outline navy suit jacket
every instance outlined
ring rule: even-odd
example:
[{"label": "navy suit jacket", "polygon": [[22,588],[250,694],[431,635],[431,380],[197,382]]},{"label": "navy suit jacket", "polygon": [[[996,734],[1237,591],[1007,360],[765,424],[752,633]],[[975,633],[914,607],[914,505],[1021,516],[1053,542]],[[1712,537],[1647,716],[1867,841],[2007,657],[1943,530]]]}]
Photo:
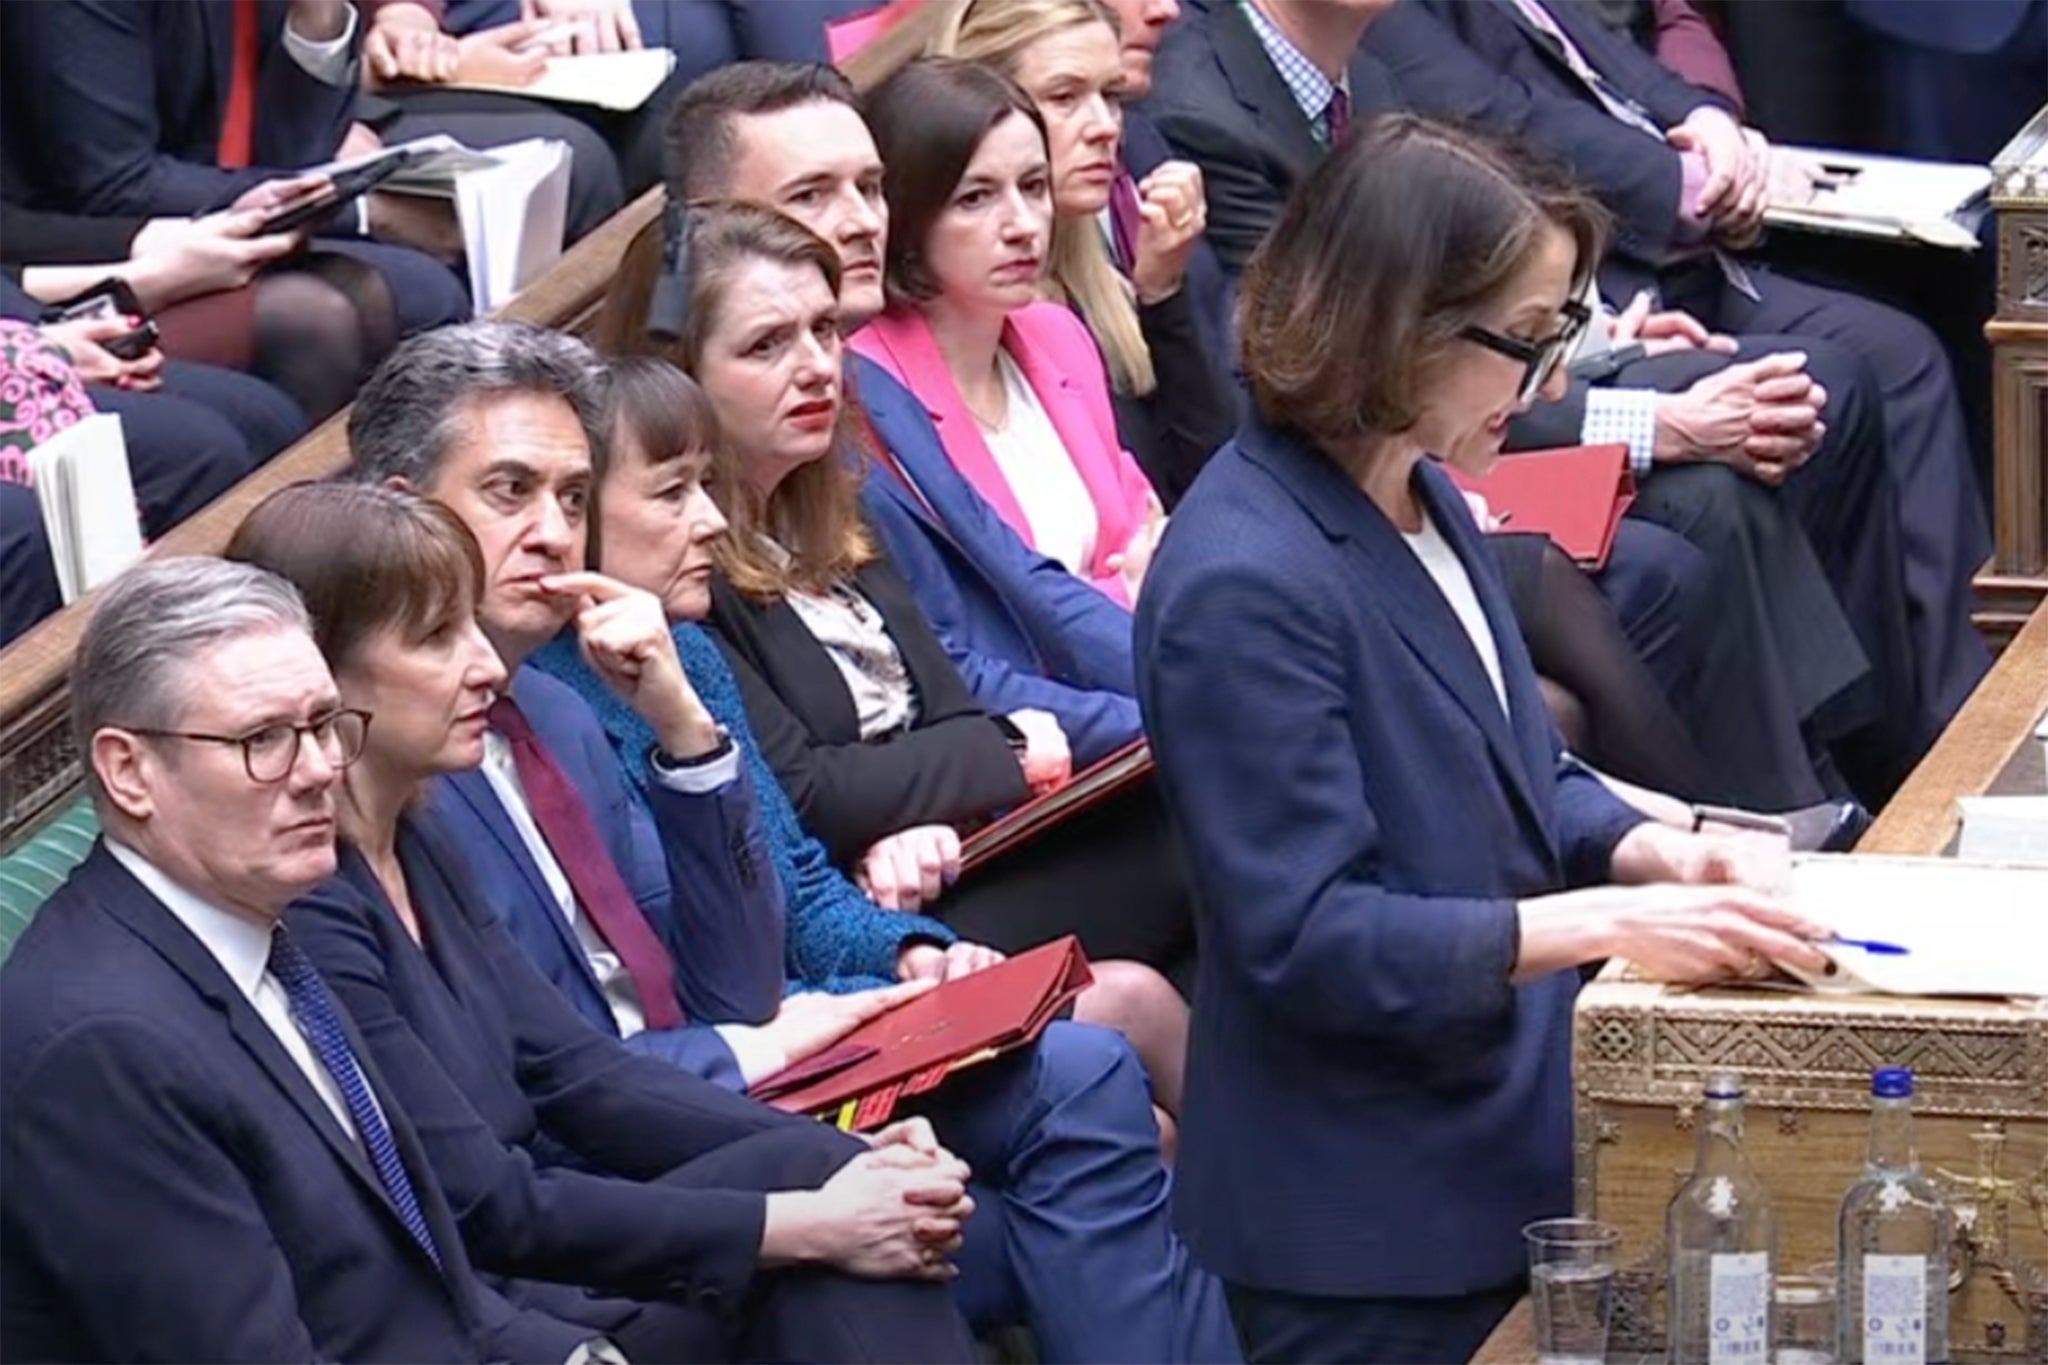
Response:
[{"label": "navy suit jacket", "polygon": [[288,0],[261,0],[261,52],[253,166],[237,171],[217,167],[218,143],[233,63],[234,5],[206,0],[43,0],[39,3],[0,5],[1,130],[10,196],[37,206],[90,214],[193,215],[225,204],[258,182],[331,159],[353,117],[355,81],[330,86],[308,74],[282,47]]},{"label": "navy suit jacket", "polygon": [[1130,612],[1058,563],[1028,548],[951,464],[924,404],[884,369],[864,357],[849,356],[851,385],[880,439],[916,489],[883,467],[868,470],[862,497],[870,521],[977,701],[994,714],[1032,707],[1050,712],[1060,720],[1079,766],[1106,756],[1139,736],[1142,728],[1133,688]]},{"label": "navy suit jacket", "polygon": [[681,1298],[708,1306],[740,1303],[757,1263],[765,1199],[745,1189],[693,1189],[659,1183],[671,1170],[726,1145],[768,1130],[810,1125],[629,1049],[577,1016],[504,931],[482,889],[467,876],[463,831],[446,827],[430,809],[407,818],[400,831],[399,855],[424,947],[411,939],[364,859],[345,845],[340,876],[294,904],[287,921],[357,1022],[400,1102],[418,1125],[429,1158],[455,1205],[474,1261],[489,1271],[582,1284],[639,1297]]},{"label": "navy suit jacket", "polygon": [[[1271,227],[1295,183],[1308,175],[1326,154],[1309,121],[1234,0],[1186,0],[1182,18],[1166,32],[1156,56],[1152,93],[1136,107],[1181,155],[1202,167],[1207,207],[1206,239],[1225,273],[1229,290]],[[1364,56],[1354,61],[1348,73],[1354,120],[1401,106],[1394,82],[1376,61]],[[1214,303],[1204,309],[1213,317]]]},{"label": "navy suit jacket", "polygon": [[[1209,354],[1227,373],[1234,351],[1234,329],[1231,316],[1233,298],[1215,251],[1205,236],[1190,252],[1183,278]],[[1123,162],[1133,177],[1139,181],[1164,162],[1177,157],[1172,145],[1141,106],[1133,106],[1125,110],[1122,149]]]},{"label": "navy suit jacket", "polygon": [[1447,477],[1425,464],[1415,486],[1470,576],[1498,646],[1510,706],[1506,714],[1459,620],[1393,525],[1330,461],[1254,420],[1213,460],[1174,518],[1150,572],[1138,614],[1140,687],[1163,788],[1190,859],[1201,943],[1177,1178],[1178,1220],[1200,1260],[1226,1278],[1280,1291],[1335,1296],[1449,1295],[1500,1285],[1524,1270],[1521,1225],[1571,1208],[1570,1022],[1575,972],[1515,986],[1516,899],[1605,879],[1614,842],[1639,819],[1563,753],[1481,536]]},{"label": "navy suit jacket", "polygon": [[[1679,154],[1667,144],[1614,118],[1567,65],[1561,51],[1524,21],[1508,0],[1402,0],[1367,29],[1362,50],[1384,62],[1399,84],[1407,106],[1421,113],[1462,121],[1491,133],[1522,138],[1560,161],[1617,216],[1615,252],[1647,268],[1668,260],[1676,246],[1682,178]],[[1638,103],[1659,126],[1674,126],[1700,105],[1730,108],[1720,94],[1689,84],[1604,24],[1577,0],[1543,0],[1544,7],[1589,63],[1617,92]],[[1640,274],[1606,282],[1610,296],[1622,297],[1647,280]]]},{"label": "navy suit jacket", "polygon": [[489,1344],[480,1333],[475,1282],[455,1223],[403,1105],[345,1016],[348,1041],[387,1119],[443,1265],[439,1270],[408,1232],[374,1170],[270,1029],[200,941],[99,844],[28,927],[0,973],[0,1108],[4,1108],[4,1186],[0,1186],[0,1354],[11,1360],[485,1360]]},{"label": "navy suit jacket", "polygon": [[1936,51],[1965,55],[1991,53],[2010,41],[2042,0],[1911,0],[1844,0],[1844,9],[1856,20],[1891,37]]},{"label": "navy suit jacket", "polygon": [[[512,693],[544,746],[584,798],[610,855],[675,964],[680,1008],[687,1020],[762,1022],[776,1014],[785,986],[783,898],[762,834],[744,764],[738,781],[716,793],[688,796],[650,780],[644,807],[636,802],[601,726],[584,701],[567,685],[527,665],[513,676]],[[588,1022],[616,1038],[618,1028],[580,944],[488,779],[477,769],[437,778],[428,804],[462,849],[483,903],[491,907],[528,958]],[[626,1044],[734,1091],[744,1086],[732,1052],[708,1026],[642,1031]]]}]

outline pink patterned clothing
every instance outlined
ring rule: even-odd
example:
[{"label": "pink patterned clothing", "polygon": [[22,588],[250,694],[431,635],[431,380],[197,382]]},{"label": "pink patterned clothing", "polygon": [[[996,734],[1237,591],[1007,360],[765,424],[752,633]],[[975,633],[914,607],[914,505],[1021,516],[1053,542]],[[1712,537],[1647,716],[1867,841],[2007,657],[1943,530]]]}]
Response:
[{"label": "pink patterned clothing", "polygon": [[94,411],[83,385],[63,350],[44,338],[35,326],[18,320],[0,319],[0,482],[27,485],[33,482],[27,458],[29,451]]}]

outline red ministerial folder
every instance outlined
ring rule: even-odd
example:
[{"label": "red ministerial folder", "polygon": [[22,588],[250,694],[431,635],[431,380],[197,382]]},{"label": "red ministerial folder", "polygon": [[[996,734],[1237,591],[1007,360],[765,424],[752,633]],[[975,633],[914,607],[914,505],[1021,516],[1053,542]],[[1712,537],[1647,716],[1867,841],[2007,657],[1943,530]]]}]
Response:
[{"label": "red ministerial folder", "polygon": [[[1052,1019],[1092,982],[1092,974],[1077,939],[1068,935],[966,977],[953,979],[853,1031],[834,1051],[851,1061],[822,1075],[805,1063],[763,1079],[750,1088],[749,1095],[788,1112],[819,1113],[853,1106],[879,1091],[916,1094],[950,1073],[1034,1041]],[[876,1104],[841,1126],[868,1127],[886,1120],[891,1105]]]},{"label": "red ministerial folder", "polygon": [[1503,531],[1544,533],[1585,569],[1596,570],[1605,567],[1620,520],[1634,502],[1635,490],[1626,444],[1607,444],[1525,452],[1503,456],[1485,477],[1476,479],[1451,469],[1452,479],[1462,488],[1484,497],[1494,516],[1507,519]]},{"label": "red ministerial folder", "polygon": [[1060,822],[1113,797],[1148,777],[1154,766],[1148,742],[1141,737],[1082,771],[1059,789],[1028,801],[962,839],[962,873],[991,861]]}]

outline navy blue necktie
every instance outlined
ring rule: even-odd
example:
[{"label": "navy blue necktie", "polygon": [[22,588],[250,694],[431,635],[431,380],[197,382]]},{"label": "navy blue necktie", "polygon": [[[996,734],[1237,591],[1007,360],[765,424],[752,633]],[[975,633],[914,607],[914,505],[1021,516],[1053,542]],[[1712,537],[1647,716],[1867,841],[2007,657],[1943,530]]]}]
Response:
[{"label": "navy blue necktie", "polygon": [[356,1062],[332,1000],[314,966],[281,925],[274,929],[268,967],[284,990],[292,1013],[318,1060],[335,1081],[372,1164],[409,1232],[438,1267],[442,1263],[390,1130],[370,1094],[368,1084]]}]

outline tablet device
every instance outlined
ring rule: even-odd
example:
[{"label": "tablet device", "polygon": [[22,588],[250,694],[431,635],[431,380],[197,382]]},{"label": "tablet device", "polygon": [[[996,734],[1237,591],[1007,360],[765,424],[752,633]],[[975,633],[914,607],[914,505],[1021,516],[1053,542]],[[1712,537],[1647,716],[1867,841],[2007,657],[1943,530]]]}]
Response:
[{"label": "tablet device", "polygon": [[398,171],[409,158],[409,152],[401,147],[330,172],[331,191],[286,205],[264,220],[257,235],[268,235],[293,231],[331,215],[335,209],[366,194]]}]

